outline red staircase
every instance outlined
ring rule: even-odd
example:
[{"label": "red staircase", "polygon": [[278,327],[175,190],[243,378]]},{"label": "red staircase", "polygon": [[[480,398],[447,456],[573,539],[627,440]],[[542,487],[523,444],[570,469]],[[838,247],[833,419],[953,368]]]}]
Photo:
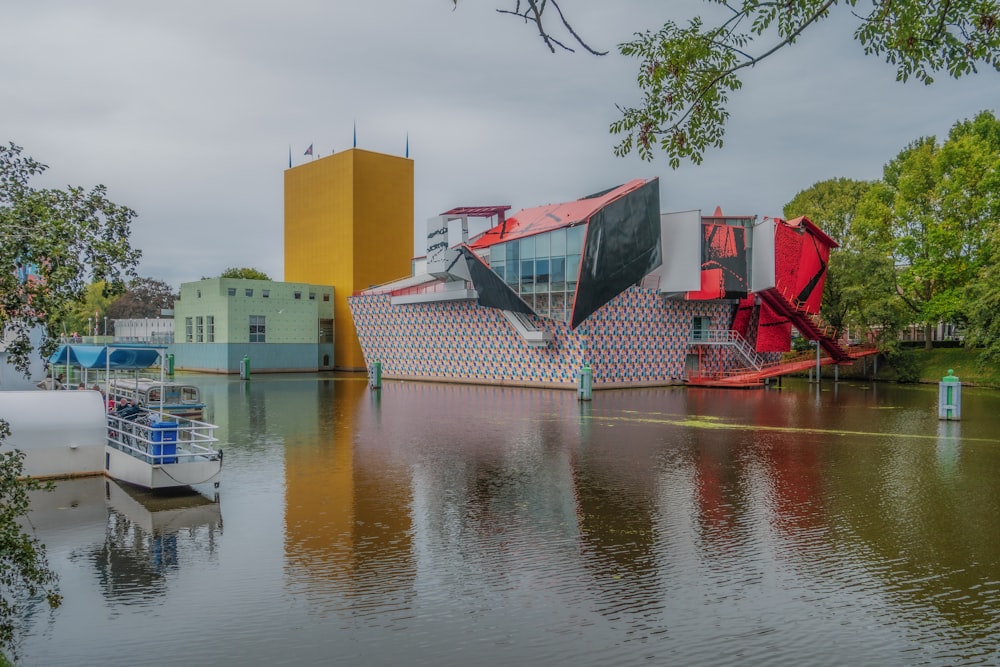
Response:
[{"label": "red staircase", "polygon": [[804,304],[783,293],[777,288],[772,288],[759,293],[761,299],[765,302],[777,313],[787,318],[798,331],[806,338],[810,340],[817,340],[821,346],[837,364],[852,364],[851,354],[841,346],[836,337],[836,332],[834,328],[828,325],[817,315],[808,312]]}]

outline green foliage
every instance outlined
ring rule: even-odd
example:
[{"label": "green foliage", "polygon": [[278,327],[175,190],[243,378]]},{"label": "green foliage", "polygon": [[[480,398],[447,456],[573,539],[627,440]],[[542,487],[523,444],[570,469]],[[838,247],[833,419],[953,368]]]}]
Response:
[{"label": "green foliage", "polygon": [[93,327],[97,327],[97,335],[103,335],[103,318],[108,314],[108,308],[112,301],[109,285],[103,281],[98,281],[87,286],[83,300],[72,304],[68,308],[66,315],[61,321],[50,321],[50,334],[54,336],[76,333],[89,336],[95,335]]},{"label": "green foliage", "polygon": [[[897,67],[897,81],[913,78],[930,85],[939,71],[956,78],[977,72],[980,65],[1000,71],[1000,6],[993,0],[952,0],[943,3],[918,0],[872,0],[869,6],[854,0],[787,0],[782,2],[754,0],[705,0],[710,5],[723,5],[722,19],[708,24],[700,15],[681,25],[669,20],[657,31],[636,32],[634,39],[617,46],[621,54],[638,60],[637,84],[643,96],[640,106],[619,108],[622,117],[611,124],[611,132],[622,137],[614,152],[622,157],[635,149],[644,160],[652,160],[657,151],[663,151],[674,169],[684,160],[701,163],[706,149],[722,147],[729,94],[741,88],[740,70],[755,67],[773,54],[795,43],[805,30],[836,12],[849,13],[858,23],[853,35],[865,52]],[[555,37],[545,20],[555,12],[554,23],[587,51],[600,55],[574,31],[571,20],[555,0],[504,0],[512,7],[497,12],[516,16],[535,26],[548,49],[574,50]]]},{"label": "green foliage", "polygon": [[933,83],[933,74],[942,71],[955,78],[975,72],[980,64],[1000,71],[1000,5],[982,0],[956,0],[945,3],[928,3],[917,0],[874,0],[867,15],[859,10],[857,0],[789,0],[785,2],[746,1],[722,4],[729,10],[719,22],[707,26],[700,16],[681,26],[669,20],[659,31],[638,33],[634,40],[619,45],[620,54],[639,60],[637,82],[643,94],[641,106],[620,108],[622,117],[611,125],[611,133],[624,136],[614,150],[620,156],[636,150],[643,159],[652,160],[655,147],[667,154],[671,166],[676,169],[684,158],[700,164],[706,148],[722,146],[729,94],[741,88],[740,70],[754,67],[773,54],[794,43],[804,30],[836,11],[849,12],[860,22],[854,34],[866,54],[878,56],[897,67],[897,80],[905,81],[912,77],[926,84]]},{"label": "green foliage", "polygon": [[165,309],[173,309],[174,301],[178,296],[174,294],[170,286],[163,281],[147,277],[141,277],[133,280],[128,284],[128,289],[110,304],[108,308],[108,314],[111,319],[130,319],[153,318],[161,316],[161,311]]},{"label": "green foliage", "polygon": [[270,280],[269,276],[265,273],[254,268],[227,268],[220,276],[220,278],[235,278],[242,279],[265,280]]},{"label": "green foliage", "polygon": [[864,269],[863,255],[870,251],[869,247],[855,241],[852,226],[859,203],[871,187],[873,183],[842,178],[837,178],[816,183],[811,188],[799,192],[784,208],[784,215],[789,219],[804,215],[839,243],[840,247],[831,250],[822,303],[821,317],[840,332],[849,324],[859,324],[860,294],[850,289],[853,285],[864,280],[865,276],[857,273]]},{"label": "green foliage", "polygon": [[879,378],[902,383],[916,383],[920,381],[920,367],[917,355],[913,350],[898,348],[887,353],[884,362],[880,367]]},{"label": "green foliage", "polygon": [[[53,610],[61,604],[61,598],[56,589],[57,577],[49,568],[44,547],[38,540],[22,530],[20,522],[29,510],[28,491],[53,488],[32,478],[22,479],[24,453],[16,450],[0,453],[0,647],[16,657],[16,639],[24,604],[33,598],[43,597]],[[10,433],[7,424],[0,421],[0,441]]]},{"label": "green foliage", "polygon": [[[77,302],[84,300],[90,283],[104,281],[113,290],[121,290],[126,276],[133,275],[141,253],[129,246],[128,237],[135,211],[108,200],[105,186],[99,185],[87,191],[79,187],[68,187],[64,190],[32,188],[31,178],[44,172],[48,167],[22,154],[22,148],[12,143],[0,148],[0,265],[10,268],[0,271],[0,333],[9,336],[8,350],[11,360],[20,371],[26,372],[31,352],[29,333],[35,326],[61,321]],[[30,266],[41,280],[22,281],[13,267]],[[53,342],[46,339],[42,353],[52,350]]]}]

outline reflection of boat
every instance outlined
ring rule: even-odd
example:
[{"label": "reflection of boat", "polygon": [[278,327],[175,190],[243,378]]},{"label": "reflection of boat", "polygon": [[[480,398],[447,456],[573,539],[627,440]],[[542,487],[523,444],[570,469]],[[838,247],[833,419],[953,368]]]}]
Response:
[{"label": "reflection of boat", "polygon": [[[0,412],[10,423],[12,434],[5,444],[26,452],[25,473],[37,477],[61,477],[103,473],[118,480],[150,489],[160,489],[214,482],[221,471],[222,451],[216,448],[215,425],[147,407],[134,406],[117,412],[107,412],[104,399],[98,391],[79,390],[75,391],[22,391],[0,392]],[[108,378],[112,369],[137,371],[151,367],[161,356],[158,348],[130,346],[126,348],[95,346],[62,346],[51,360],[80,366],[85,369],[98,369],[102,363]]]},{"label": "reflection of boat", "polygon": [[189,491],[178,494],[167,495],[154,493],[130,486],[121,486],[109,480],[107,487],[107,504],[113,510],[128,517],[133,524],[147,533],[177,532],[179,530],[191,530],[204,527],[212,531],[222,528],[221,506],[217,499],[210,499],[200,493]]}]

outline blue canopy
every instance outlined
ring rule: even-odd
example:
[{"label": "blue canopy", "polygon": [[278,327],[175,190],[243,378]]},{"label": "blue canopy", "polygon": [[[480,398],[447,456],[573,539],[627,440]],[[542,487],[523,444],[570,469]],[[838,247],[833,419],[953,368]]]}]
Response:
[{"label": "blue canopy", "polygon": [[148,368],[158,362],[160,355],[160,348],[145,346],[126,347],[91,345],[76,345],[62,344],[49,358],[49,362],[55,366],[68,364],[89,369],[111,368],[118,370],[135,370]]}]

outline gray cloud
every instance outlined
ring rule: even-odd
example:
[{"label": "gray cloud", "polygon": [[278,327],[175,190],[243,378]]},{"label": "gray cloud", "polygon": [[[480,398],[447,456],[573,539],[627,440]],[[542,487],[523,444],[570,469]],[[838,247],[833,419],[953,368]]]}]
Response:
[{"label": "gray cloud", "polygon": [[578,30],[609,57],[547,52],[531,27],[495,13],[492,3],[462,1],[455,12],[447,0],[362,2],[176,2],[163,5],[107,0],[88,3],[44,1],[8,8],[0,53],[8,65],[0,95],[7,137],[50,166],[43,185],[106,183],[114,199],[139,211],[132,240],[145,253],[140,272],[176,285],[236,266],[253,266],[282,279],[283,169],[310,159],[301,154],[311,142],[319,156],[350,148],[355,122],[361,148],[403,156],[407,133],[415,170],[415,224],[454,206],[503,203],[519,208],[571,199],[638,177],[660,176],[663,210],[722,209],[738,214],[776,215],[797,192],[830,177],[878,178],[883,164],[919,135],[944,135],[953,123],[995,105],[996,72],[933,85],[897,84],[892,68],[862,55],[845,14],[809,31],[797,45],[746,74],[744,89],[731,98],[726,148],[708,153],[704,164],[671,171],[666,163],[614,158],[608,125],[616,116],[615,105],[638,101],[633,64],[614,53],[614,46],[634,33],[703,8],[690,0],[669,3],[577,1],[567,8]]}]

